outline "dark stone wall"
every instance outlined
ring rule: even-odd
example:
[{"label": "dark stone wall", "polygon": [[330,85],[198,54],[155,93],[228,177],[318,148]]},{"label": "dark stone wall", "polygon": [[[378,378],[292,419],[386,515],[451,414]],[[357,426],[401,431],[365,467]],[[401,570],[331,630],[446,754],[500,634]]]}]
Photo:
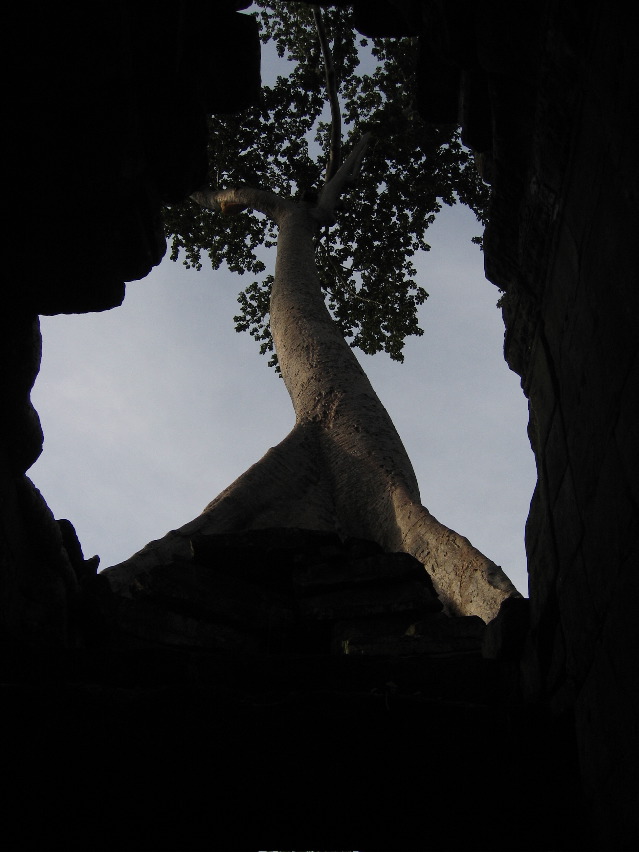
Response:
[{"label": "dark stone wall", "polygon": [[[10,849],[115,852],[206,850],[310,849],[409,850],[497,850],[501,852],[589,848],[582,815],[568,794],[574,787],[574,767],[566,757],[566,731],[536,709],[512,713],[500,701],[495,666],[472,657],[376,660],[363,656],[274,658],[213,655],[186,649],[148,650],[22,657],[19,688],[0,687],[5,723],[14,734],[3,748],[3,767],[10,784],[3,796],[3,832],[14,839]],[[532,740],[530,728],[541,733]]]},{"label": "dark stone wall", "polygon": [[42,314],[104,310],[122,303],[125,281],[142,278],[161,260],[166,247],[159,213],[163,203],[181,200],[206,179],[206,116],[214,111],[240,110],[258,98],[260,50],[254,19],[235,11],[250,4],[236,0],[214,3],[167,2],[149,5],[98,1],[86,15],[60,3],[42,4],[23,23],[24,43],[20,46],[21,94],[18,138],[34,157],[29,161],[23,193],[29,204],[27,241],[36,239],[37,251],[30,253],[29,269],[21,283],[19,297],[26,307]]},{"label": "dark stone wall", "polygon": [[639,175],[632,147],[638,128],[639,78],[636,37],[618,3],[550,3],[539,18],[538,69],[534,84],[513,100],[511,113],[494,113],[495,141],[490,157],[494,191],[492,218],[485,240],[487,276],[506,292],[503,311],[506,326],[505,355],[510,367],[521,375],[524,392],[530,400],[530,436],[539,474],[526,530],[530,583],[531,627],[520,667],[526,696],[543,701],[555,712],[574,711],[585,793],[597,818],[602,848],[631,849],[637,842],[636,792],[639,788],[637,741],[637,607],[639,558],[638,439],[639,264],[636,247],[639,230]]},{"label": "dark stone wall", "polygon": [[162,205],[183,198],[203,183],[207,174],[207,114],[241,109],[258,99],[260,87],[260,47],[255,21],[237,11],[251,4],[238,0],[136,4],[108,0],[83,9],[71,3],[27,4],[12,8],[10,44],[6,45],[13,72],[7,116],[11,167],[18,191],[10,199],[10,272],[4,277],[0,329],[0,393],[4,410],[0,425],[0,632],[40,645],[72,642],[68,619],[79,593],[78,579],[57,525],[43,499],[24,474],[42,452],[42,431],[29,397],[41,362],[38,315],[106,310],[123,302],[126,281],[142,278],[163,258],[166,248],[160,213]]},{"label": "dark stone wall", "polygon": [[[500,660],[484,659],[481,649],[486,626],[479,617],[449,618],[421,564],[406,554],[387,554],[370,541],[344,540],[334,533],[282,528],[192,537],[192,554],[132,577],[112,567],[85,586],[95,604],[82,648],[16,649],[0,658],[0,696],[7,739],[2,740],[3,770],[12,783],[4,795],[6,834],[19,825],[20,848],[76,850],[234,850],[264,847],[451,850],[543,850],[551,836],[554,849],[590,849],[589,824],[578,788],[574,734],[569,716],[559,722],[541,705],[525,705],[514,699]],[[15,819],[23,796],[37,814],[36,820]]]}]

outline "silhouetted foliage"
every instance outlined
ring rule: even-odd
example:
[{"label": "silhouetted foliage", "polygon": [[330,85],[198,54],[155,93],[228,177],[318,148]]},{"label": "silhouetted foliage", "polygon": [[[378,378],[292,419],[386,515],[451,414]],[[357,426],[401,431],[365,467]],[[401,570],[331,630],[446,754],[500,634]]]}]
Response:
[{"label": "silhouetted foliage", "polygon": [[[385,350],[394,360],[403,360],[402,349],[407,336],[422,334],[416,312],[429,294],[417,281],[412,258],[417,251],[430,249],[423,236],[443,204],[466,203],[483,223],[489,193],[478,176],[470,153],[463,148],[456,130],[426,126],[413,107],[413,83],[417,46],[415,39],[364,39],[355,32],[348,8],[324,9],[324,27],[330,41],[346,135],[345,154],[367,130],[374,134],[355,190],[348,195],[337,226],[324,231],[317,240],[317,264],[330,311],[350,344],[370,354]],[[324,178],[331,122],[326,109],[326,77],[312,10],[298,3],[273,2],[262,4],[257,14],[264,43],[273,43],[286,72],[272,85],[264,85],[261,105],[235,115],[213,116],[210,120],[210,187],[219,188],[249,184],[311,204]],[[235,319],[237,331],[248,331],[259,342],[262,353],[272,351],[268,312],[272,278],[258,249],[276,245],[276,228],[266,217],[250,211],[231,219],[189,201],[166,210],[166,232],[173,237],[171,257],[175,261],[182,251],[185,265],[201,268],[203,251],[208,255],[215,270],[224,262],[231,271],[259,276],[239,294],[240,312]]]}]

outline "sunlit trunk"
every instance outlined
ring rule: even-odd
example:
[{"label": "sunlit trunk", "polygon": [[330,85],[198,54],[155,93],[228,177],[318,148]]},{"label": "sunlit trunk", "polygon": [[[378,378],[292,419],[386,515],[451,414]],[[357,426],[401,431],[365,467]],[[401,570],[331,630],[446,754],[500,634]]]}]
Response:
[{"label": "sunlit trunk", "polygon": [[[270,322],[281,371],[295,409],[296,423],[291,433],[221,494],[195,520],[152,544],[109,573],[116,583],[168,560],[188,557],[193,533],[214,533],[270,527],[295,527],[335,531],[344,537],[359,537],[376,541],[387,550],[409,552],[424,564],[449,612],[492,619],[504,598],[518,594],[504,573],[461,536],[438,522],[421,504],[412,465],[391,420],[354,355],[326,308],[316,267],[313,242],[318,224],[310,208],[265,195],[264,208],[279,225],[276,271],[271,301]],[[232,197],[258,207],[259,197],[237,190]]]}]

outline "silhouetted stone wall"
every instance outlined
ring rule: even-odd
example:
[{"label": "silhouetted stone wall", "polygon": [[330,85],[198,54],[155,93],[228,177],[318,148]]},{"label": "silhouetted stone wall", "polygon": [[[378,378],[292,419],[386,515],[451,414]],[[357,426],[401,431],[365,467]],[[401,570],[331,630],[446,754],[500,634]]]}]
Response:
[{"label": "silhouetted stone wall", "polygon": [[[563,820],[558,848],[630,849],[635,847],[637,772],[637,598],[639,475],[637,420],[639,313],[637,243],[638,173],[633,147],[637,138],[637,37],[620,3],[561,1],[533,4],[377,0],[357,3],[357,22],[363,33],[421,36],[418,100],[423,116],[433,123],[457,123],[494,192],[486,244],[487,276],[505,291],[506,356],[530,401],[530,435],[540,474],[527,527],[530,581],[530,630],[523,611],[507,613],[490,631],[489,654],[498,657],[516,697],[523,688],[533,716],[520,715],[515,764],[502,751],[491,789],[515,787],[526,772],[532,813],[522,807],[508,825],[514,828],[548,801],[540,792],[546,765],[561,806],[551,817]],[[257,33],[247,18],[235,14],[246,2],[91,5],[90,17],[60,3],[20,8],[14,34],[19,92],[11,121],[24,210],[15,211],[17,272],[7,279],[0,333],[3,415],[0,425],[0,620],[4,642],[50,647],[73,645],[82,626],[82,587],[89,569],[69,528],[56,522],[24,473],[41,452],[42,434],[28,396],[40,364],[37,314],[107,309],[122,302],[125,281],[145,276],[165,251],[158,210],[196,188],[205,175],[205,117],[207,112],[241,108],[256,98],[259,82]],[[31,663],[21,653],[5,656],[4,682],[39,684],[11,694],[19,740],[16,765],[25,764],[25,783],[43,769],[31,742],[51,759],[40,792],[51,792],[72,746],[110,735],[97,757],[113,761],[108,747],[129,727],[140,731],[155,709],[158,693],[165,708],[143,738],[142,757],[149,757],[195,681],[201,685],[218,670],[189,656],[174,686],[165,687],[173,663],[165,659],[140,703],[136,703],[146,664],[125,655],[100,668],[95,659],[65,668]],[[349,743],[341,733],[346,718],[358,744],[353,754],[372,801],[378,769],[395,809],[423,807],[423,791],[452,822],[450,795],[460,796],[453,771],[442,775],[446,796],[432,783],[398,796],[406,774],[429,776],[433,747],[440,767],[448,764],[437,734],[476,725],[484,732],[495,716],[485,693],[476,712],[455,704],[453,723],[434,693],[406,702],[406,714],[369,723],[367,706],[389,697],[340,698],[340,681],[330,676],[331,699],[289,698],[260,719],[260,735],[284,737],[290,722],[297,746],[313,735],[304,719],[321,728],[327,707],[339,746],[325,753],[337,760]],[[254,724],[255,706],[208,685],[193,701],[201,733],[214,703],[218,725],[236,725],[223,759],[237,762],[235,749],[263,741],[259,736],[243,741],[237,719]],[[571,731],[576,732],[586,796],[598,820],[599,838],[583,833],[572,847],[569,829],[584,817],[579,808],[562,810],[572,773],[561,783],[550,756],[568,754]],[[463,736],[452,755],[465,763],[463,795],[483,786],[482,771],[468,780],[468,755],[490,763],[492,751]],[[401,737],[401,762],[386,747],[375,763],[375,736],[388,740],[408,722],[421,733]],[[556,846],[547,814],[543,831],[523,843],[501,834],[501,848]],[[84,784],[83,776],[68,796],[54,795],[49,815],[67,835],[72,828],[62,810]],[[317,815],[288,777],[285,788],[303,821]],[[278,676],[278,702],[300,679],[285,666]],[[187,772],[178,733],[167,743],[175,768]],[[479,824],[492,802],[492,792],[470,811]],[[325,737],[307,754],[311,764],[324,758]],[[333,790],[329,802],[347,817],[346,799]],[[336,785],[351,773],[354,764],[341,760]],[[248,769],[241,764],[230,773],[238,788]],[[59,685],[102,682],[100,698],[87,687]],[[205,745],[212,764],[219,753],[214,737]],[[431,833],[432,811],[423,817],[425,846]],[[501,706],[500,724],[508,728],[514,718]],[[542,706],[560,721],[538,722]],[[96,762],[75,759],[79,776]],[[469,704],[480,694],[476,683],[462,699]],[[473,678],[480,669],[471,666],[455,676]],[[260,754],[278,759],[277,742]],[[279,797],[270,790],[266,801],[275,809]],[[85,711],[106,725],[97,731]],[[546,749],[533,759],[547,731]],[[289,774],[300,765],[287,756]],[[85,837],[75,824],[78,849]],[[413,817],[414,841],[422,824]],[[266,790],[270,775],[257,773]]]},{"label": "silhouetted stone wall", "polygon": [[[635,610],[638,601],[639,439],[637,424],[639,377],[639,262],[636,243],[639,232],[638,169],[632,141],[637,135],[639,94],[636,34],[630,30],[619,4],[552,3],[542,23],[540,65],[518,196],[509,191],[495,200],[495,215],[486,235],[486,270],[493,281],[505,290],[506,357],[530,401],[530,437],[537,461],[538,479],[526,531],[530,582],[531,630],[522,662],[524,689],[529,698],[542,698],[557,712],[574,708],[586,796],[598,818],[603,848],[631,849],[637,841],[637,721],[639,714],[636,685],[638,634]],[[493,164],[499,178],[500,158]]]},{"label": "silhouetted stone wall", "polygon": [[[101,850],[257,850],[263,847],[452,850],[543,850],[551,837],[554,849],[588,849],[590,844],[577,782],[575,746],[568,718],[558,722],[541,706],[524,706],[508,697],[500,662],[482,658],[481,643],[486,627],[480,617],[447,617],[422,566],[406,554],[385,554],[373,542],[340,539],[337,534],[297,529],[268,529],[192,538],[192,556],[131,576],[114,566],[90,584],[96,608],[91,621],[103,631],[80,648],[25,649],[0,657],[0,696],[8,742],[2,742],[3,769],[10,782],[4,796],[6,835],[18,824],[22,849]],[[34,819],[15,818],[25,806],[34,810]]]},{"label": "silhouetted stone wall", "polygon": [[15,202],[7,206],[11,220],[11,272],[5,276],[0,331],[2,418],[0,422],[0,495],[2,502],[0,533],[0,632],[37,644],[69,643],[69,617],[79,593],[77,577],[47,504],[24,474],[40,455],[43,439],[38,416],[28,398],[39,368],[41,344],[38,315],[106,310],[123,302],[126,281],[145,277],[167,250],[160,213],[163,203],[181,200],[207,179],[207,114],[238,110],[258,100],[260,88],[260,47],[255,20],[236,11],[251,4],[240,0],[138,4],[113,1],[92,3],[90,9],[62,3],[26,4],[12,9],[9,54],[13,62],[8,129],[12,148],[8,159],[19,187]]}]

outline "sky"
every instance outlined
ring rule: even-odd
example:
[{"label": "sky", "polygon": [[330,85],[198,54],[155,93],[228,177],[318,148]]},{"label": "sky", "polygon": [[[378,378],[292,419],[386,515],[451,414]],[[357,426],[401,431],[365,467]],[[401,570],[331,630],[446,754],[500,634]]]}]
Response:
[{"label": "sky", "polygon": [[[44,453],[28,473],[58,518],[68,518],[75,525],[86,557],[99,553],[102,568],[122,561],[154,539],[196,517],[213,498],[288,433],[295,419],[285,387],[249,335],[234,332],[237,294],[248,281],[223,269],[192,271],[166,258],[146,279],[128,284],[123,306],[102,313],[42,317],[43,363],[31,396],[45,433]],[[417,256],[418,279],[431,295],[419,311],[425,335],[408,341],[403,366],[385,356],[357,354],[395,424],[415,467],[424,505],[443,523],[459,532],[504,569],[521,593],[528,594],[523,531],[535,480],[534,460],[527,437],[527,404],[517,377],[503,360],[503,322],[496,304],[499,293],[483,276],[483,253],[469,241],[479,230],[472,212],[458,206],[443,209],[426,237],[433,249]]]}]

